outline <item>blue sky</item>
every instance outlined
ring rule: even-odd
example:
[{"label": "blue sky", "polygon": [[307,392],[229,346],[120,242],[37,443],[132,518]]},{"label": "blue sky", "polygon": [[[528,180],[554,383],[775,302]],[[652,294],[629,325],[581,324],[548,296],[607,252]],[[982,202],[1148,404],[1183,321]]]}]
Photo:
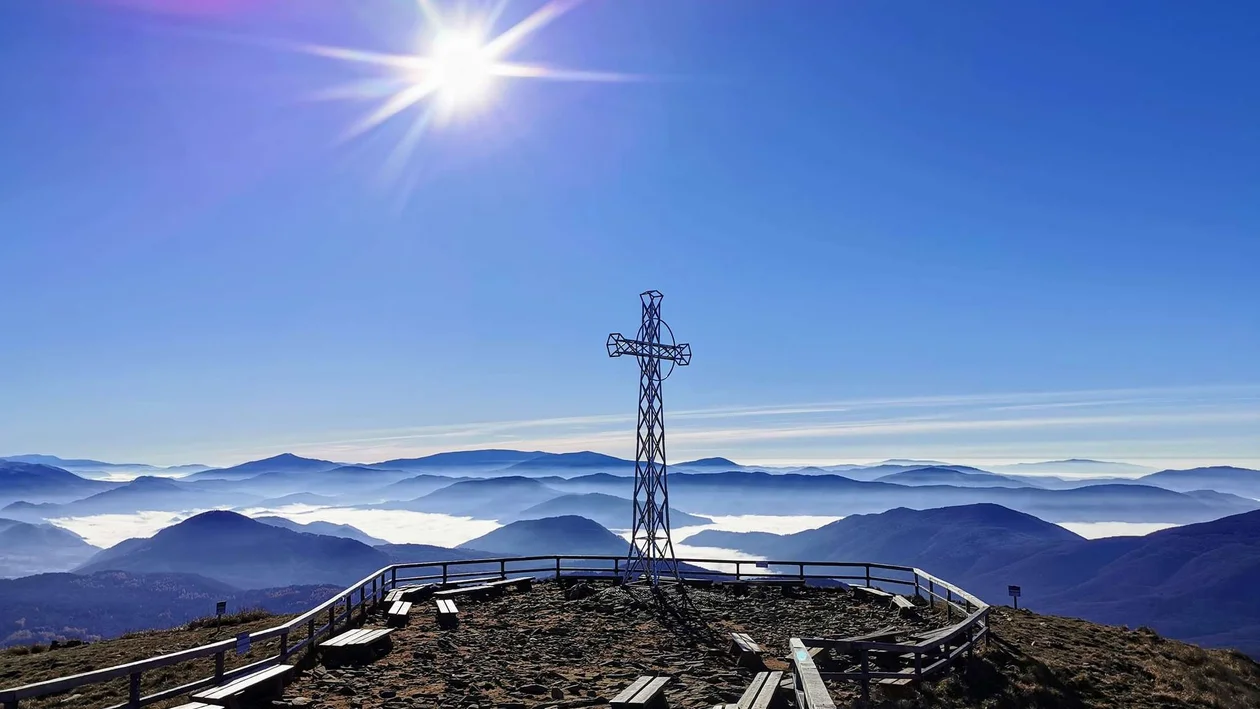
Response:
[{"label": "blue sky", "polygon": [[[363,68],[292,49],[309,43],[387,52],[413,52],[425,30],[415,0],[51,0],[0,4],[0,256],[6,292],[0,304],[0,454],[35,452],[164,463],[228,463],[287,450],[352,460],[488,445],[633,453],[634,363],[605,357],[606,333],[635,330],[640,290],[662,289],[666,317],[695,358],[666,383],[671,458],[718,454],[764,462],[930,457],[977,461],[1069,457],[1260,464],[1260,290],[1255,275],[1260,249],[1260,41],[1256,8],[1225,2],[900,3],[584,2],[539,31],[513,57],[545,65],[633,74],[643,79],[617,83],[506,81],[483,111],[430,128],[398,171],[386,165],[419,113],[409,110],[362,136],[344,137],[380,100],[329,99],[328,92],[365,77]],[[504,29],[540,5],[511,3],[497,22]]]}]

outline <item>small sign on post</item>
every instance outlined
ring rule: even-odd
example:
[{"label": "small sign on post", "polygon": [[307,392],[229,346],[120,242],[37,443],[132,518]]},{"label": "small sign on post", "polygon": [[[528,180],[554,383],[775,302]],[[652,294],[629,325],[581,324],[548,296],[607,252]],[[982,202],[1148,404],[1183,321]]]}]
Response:
[{"label": "small sign on post", "polygon": [[237,634],[236,639],[236,653],[239,655],[245,655],[250,651],[251,645],[250,633],[248,632]]},{"label": "small sign on post", "polygon": [[1014,608],[1018,610],[1018,599],[1021,594],[1021,587],[1017,585],[1008,585],[1008,592],[1012,599]]},{"label": "small sign on post", "polygon": [[225,614],[227,602],[225,601],[220,601],[216,603],[216,634],[221,625],[221,617]]}]

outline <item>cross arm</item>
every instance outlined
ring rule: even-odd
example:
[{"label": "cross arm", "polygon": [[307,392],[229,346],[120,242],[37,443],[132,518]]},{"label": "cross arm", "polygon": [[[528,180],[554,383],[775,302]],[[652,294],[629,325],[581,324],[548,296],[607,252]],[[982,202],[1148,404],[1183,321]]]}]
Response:
[{"label": "cross arm", "polygon": [[685,366],[690,363],[691,355],[690,345],[686,343],[671,345],[626,339],[619,333],[612,333],[607,340],[607,348],[610,357],[618,357],[626,355],[672,361],[681,366]]}]

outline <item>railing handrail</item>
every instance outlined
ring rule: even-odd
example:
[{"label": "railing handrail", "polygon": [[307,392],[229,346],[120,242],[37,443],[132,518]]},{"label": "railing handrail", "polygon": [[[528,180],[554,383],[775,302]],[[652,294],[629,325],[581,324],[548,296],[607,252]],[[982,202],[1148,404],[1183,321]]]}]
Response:
[{"label": "railing handrail", "polygon": [[[316,607],[280,625],[248,633],[251,642],[284,636],[304,625],[318,622],[321,616],[343,602],[347,605],[347,623],[353,613],[353,595],[356,591],[365,596],[367,587],[372,587],[374,603],[378,593],[383,595],[387,584],[394,585],[393,579],[399,569],[441,567],[446,578],[448,568],[486,564],[500,564],[504,573],[560,572],[563,561],[623,561],[626,557],[614,555],[572,555],[560,554],[397,563],[386,566],[344,589]],[[769,572],[771,566],[796,566],[801,572],[794,577],[804,579],[844,578],[901,584],[921,589],[924,581],[947,590],[969,605],[974,612],[959,625],[955,632],[960,632],[986,617],[989,606],[978,598],[955,585],[918,568],[874,562],[677,558],[676,562],[736,565],[738,578],[740,565],[754,564],[767,567],[764,573],[741,573],[748,577],[793,576]],[[10,709],[21,699],[44,696],[129,675],[134,679],[142,672],[229,651],[235,647],[236,639],[230,638],[200,646],[120,665],[0,690],[0,702]],[[865,576],[843,576],[836,574],[806,575],[803,570],[808,567],[852,567],[865,570]],[[903,580],[872,577],[870,569],[908,572],[914,578]],[[507,563],[546,561],[556,564],[547,568],[506,569]],[[694,574],[698,576],[723,576],[729,573],[705,569]],[[269,657],[260,662],[288,659],[283,648],[279,655]],[[314,636],[301,643],[313,647]],[[133,688],[133,704],[139,703]]]}]

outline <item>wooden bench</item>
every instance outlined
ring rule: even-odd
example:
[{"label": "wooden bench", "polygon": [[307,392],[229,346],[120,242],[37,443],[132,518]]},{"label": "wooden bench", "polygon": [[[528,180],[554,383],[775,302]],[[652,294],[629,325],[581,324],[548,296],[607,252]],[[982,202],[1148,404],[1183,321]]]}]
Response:
[{"label": "wooden bench", "polygon": [[445,585],[442,590],[449,588],[476,586],[485,584],[495,581],[502,580],[504,577],[500,575],[494,575],[490,576],[486,576],[470,578],[462,578],[449,580]]},{"label": "wooden bench", "polygon": [[906,676],[894,678],[888,677],[880,678],[873,681],[877,684],[888,686],[903,686],[911,684],[915,679],[915,672],[914,668],[905,668],[897,673]]},{"label": "wooden bench", "polygon": [[886,602],[891,602],[893,594],[874,587],[856,585],[851,587],[853,592],[865,595],[870,600],[876,600]]},{"label": "wooden bench", "polygon": [[904,596],[900,595],[893,595],[891,599],[891,605],[896,608],[903,617],[913,615],[917,613],[917,608],[914,603]]},{"label": "wooden bench", "polygon": [[764,664],[761,657],[762,649],[747,633],[732,632],[729,653],[737,656],[737,664],[752,669],[764,669]]},{"label": "wooden bench", "polygon": [[628,687],[612,699],[610,704],[613,709],[663,709],[667,706],[663,692],[663,687],[669,681],[671,677],[640,676]]},{"label": "wooden bench", "polygon": [[191,695],[193,702],[235,709],[240,706],[242,698],[249,694],[251,698],[272,697],[279,697],[283,692],[287,675],[295,669],[292,665],[278,664],[240,677],[218,686],[206,689]]},{"label": "wooden bench", "polygon": [[772,672],[759,672],[745,691],[736,705],[728,705],[733,709],[769,709],[774,701],[781,682],[783,673],[779,671]]},{"label": "wooden bench", "polygon": [[435,599],[438,626],[445,629],[452,629],[458,627],[458,609],[454,601],[446,598]]},{"label": "wooden bench", "polygon": [[386,616],[387,625],[394,627],[399,627],[407,625],[409,613],[412,606],[412,602],[399,600],[393,603],[387,611]]},{"label": "wooden bench", "polygon": [[184,704],[171,708],[174,709],[219,709],[217,705],[207,704],[199,702],[192,702]]},{"label": "wooden bench", "polygon": [[391,604],[398,602],[403,601],[406,594],[405,590],[401,588],[397,588],[388,592],[383,600],[387,604]]},{"label": "wooden bench", "polygon": [[497,580],[474,586],[463,586],[437,591],[432,595],[436,598],[450,598],[458,596],[466,596],[481,597],[501,594],[506,587],[515,587],[523,591],[532,588],[532,577],[521,577],[519,578]]},{"label": "wooden bench", "polygon": [[387,653],[392,647],[392,640],[390,636],[394,628],[362,628],[350,630],[318,645],[325,664],[336,665],[346,663],[367,662]]},{"label": "wooden bench", "polygon": [[835,709],[835,705],[809,651],[798,638],[792,638],[790,642],[791,658],[794,668],[796,702],[798,709]]}]

